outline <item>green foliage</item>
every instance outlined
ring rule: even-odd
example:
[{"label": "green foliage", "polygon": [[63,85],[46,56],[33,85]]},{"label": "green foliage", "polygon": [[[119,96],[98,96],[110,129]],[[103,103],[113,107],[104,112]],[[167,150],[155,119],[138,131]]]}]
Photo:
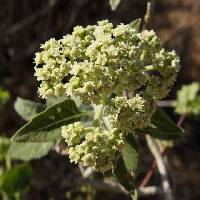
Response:
[{"label": "green foliage", "polygon": [[141,18],[139,18],[135,20],[130,23],[130,26],[133,28],[138,32],[139,32],[141,24]]},{"label": "green foliage", "polygon": [[86,115],[86,113],[81,113],[78,109],[73,100],[67,99],[52,106],[47,108],[42,112],[40,113],[34,118],[17,131],[15,135],[12,137],[12,141],[21,142],[43,142],[54,141],[61,137],[60,127],[63,125],[66,125],[74,122],[79,120],[82,116]]},{"label": "green foliage", "polygon": [[7,152],[10,146],[10,140],[8,138],[4,137],[1,136],[0,139],[0,160],[4,160],[6,158]]},{"label": "green foliage", "polygon": [[120,157],[117,161],[116,165],[113,171],[115,172],[113,172],[115,176],[119,182],[125,189],[131,193],[133,193],[135,189],[135,182],[132,176],[130,176],[129,172],[128,172],[126,167],[124,163],[124,161],[122,157]]},{"label": "green foliage", "polygon": [[[46,107],[50,107],[53,106],[53,105],[63,101],[67,99],[70,99],[66,96],[59,96],[57,97],[51,97],[46,100]],[[75,100],[76,106],[77,104]]]},{"label": "green foliage", "polygon": [[109,0],[109,3],[112,10],[115,11],[119,5],[122,0]]},{"label": "green foliage", "polygon": [[0,160],[2,161],[7,159],[8,156],[11,159],[16,160],[29,161],[33,159],[38,159],[48,154],[48,153],[55,145],[55,143],[53,142],[40,143],[32,142],[29,143],[29,142],[24,143],[12,142],[8,138],[4,137],[0,137]]},{"label": "green foliage", "polygon": [[48,153],[52,148],[55,145],[54,142],[40,143],[34,143],[36,142],[29,143],[25,142],[27,143],[13,143],[11,144],[9,149],[8,152],[9,157],[12,159],[20,160],[25,161],[29,161],[34,159],[38,159],[48,154]]},{"label": "green foliage", "polygon": [[124,163],[129,173],[134,177],[135,177],[138,171],[139,163],[139,153],[138,144],[135,138],[136,137],[131,134],[129,134],[126,139],[126,142],[122,150],[122,157],[124,161]]},{"label": "green foliage", "polygon": [[10,98],[10,93],[1,87],[0,88],[0,110],[3,108],[6,103]]},{"label": "green foliage", "polygon": [[[174,51],[166,51],[162,46],[160,39],[153,30],[149,31],[145,30],[141,32],[134,28],[134,22],[131,24],[122,24],[115,26],[107,20],[103,20],[94,25],[90,25],[86,27],[76,26],[71,34],[68,34],[61,39],[57,40],[53,38],[41,45],[41,51],[36,53],[35,62],[35,75],[40,83],[38,90],[41,97],[47,99],[51,97],[62,96],[78,96],[84,103],[93,104],[102,104],[104,97],[109,97],[114,94],[111,98],[123,96],[124,91],[139,95],[146,100],[146,98],[156,100],[164,98],[168,94],[171,87],[175,80],[180,67],[180,62],[179,58]],[[140,24],[136,20],[135,24]],[[157,72],[152,74],[150,71]]]},{"label": "green foliage", "polygon": [[[54,143],[53,142],[45,143],[11,143],[10,139],[9,139],[5,137],[0,137],[0,160],[2,165],[1,169],[0,178],[0,192],[2,195],[4,200],[5,199],[17,199],[16,195],[21,195],[19,194],[27,188],[28,188],[30,182],[31,174],[31,169],[29,165],[27,164],[21,164],[12,166],[12,160],[16,160],[29,161],[33,159],[37,159],[42,157],[45,156],[54,145]],[[4,162],[4,167],[3,165]]]},{"label": "green foliage", "polygon": [[158,108],[157,107],[156,111],[152,117],[150,126],[146,128],[141,131],[142,132],[149,134],[154,137],[163,140],[167,140],[182,139],[183,137],[184,130],[176,125],[167,115],[162,109]]},{"label": "green foliage", "polygon": [[133,194],[134,192],[135,187],[135,183],[134,181],[138,172],[139,162],[139,153],[138,144],[135,138],[136,137],[131,134],[129,134],[126,139],[126,142],[122,150],[122,155],[118,160],[115,168],[114,169],[114,173],[117,179],[124,187],[125,188]]},{"label": "green foliage", "polygon": [[[75,27],[73,32],[59,40],[51,39],[41,46],[42,51],[35,54],[35,69],[37,78],[41,83],[39,89],[40,96],[47,99],[46,106],[26,100],[18,99],[15,105],[15,109],[25,120],[29,120],[12,138],[13,143],[8,150],[9,157],[22,160],[29,160],[39,158],[47,154],[54,145],[61,137],[61,127],[63,137],[69,147],[68,151],[70,160],[76,163],[81,163],[85,167],[92,167],[104,173],[112,168],[117,179],[131,194],[134,200],[137,195],[135,191],[135,179],[139,170],[139,147],[136,139],[142,132],[163,140],[181,139],[184,131],[179,127],[160,109],[155,107],[156,101],[165,97],[169,92],[179,70],[179,58],[174,51],[169,52],[165,50],[155,32],[145,30],[139,33],[141,19],[136,19],[128,25],[121,24],[114,28],[113,24],[106,20],[101,21],[96,25],[84,27],[79,26]],[[120,0],[109,2],[113,10],[119,5]],[[88,117],[92,107],[94,108],[94,116],[93,121]],[[88,112],[81,112],[79,108],[84,108]],[[68,78],[68,83],[63,82],[64,78]],[[78,102],[78,106],[74,101]]]},{"label": "green foliage", "polygon": [[27,164],[19,164],[14,167],[4,172],[0,177],[0,191],[6,193],[6,194],[8,197],[8,199],[12,199],[17,192],[26,190],[30,183],[31,178],[32,174],[32,171],[29,165]]},{"label": "green foliage", "polygon": [[23,99],[19,97],[18,97],[14,105],[14,107],[16,111],[24,120],[28,121],[30,120],[45,109],[45,106],[39,103],[36,103],[29,100]]},{"label": "green foliage", "polygon": [[200,94],[199,96],[200,88],[200,83],[196,82],[194,82],[188,85],[183,85],[181,89],[177,92],[177,98],[173,105],[175,107],[175,111],[176,113],[185,115],[190,116],[198,116],[200,113]]}]

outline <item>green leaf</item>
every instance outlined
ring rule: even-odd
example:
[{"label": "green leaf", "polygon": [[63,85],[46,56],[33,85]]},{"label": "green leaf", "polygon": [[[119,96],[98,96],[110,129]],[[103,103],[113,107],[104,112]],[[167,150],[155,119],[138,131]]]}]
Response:
[{"label": "green leaf", "polygon": [[118,160],[115,168],[114,169],[114,174],[117,179],[122,186],[127,190],[134,196],[135,190],[135,178],[138,171],[139,161],[138,145],[136,140],[134,136],[131,134],[129,134],[126,139],[126,142],[122,150],[122,154],[120,158]]},{"label": "green leaf", "polygon": [[131,195],[132,200],[137,200],[138,198],[138,193],[136,189]]},{"label": "green leaf", "polygon": [[153,137],[163,140],[167,140],[182,139],[183,137],[184,130],[176,125],[168,116],[162,109],[158,108],[157,107],[156,111],[153,116],[151,121],[151,125],[141,131],[150,135]]},{"label": "green leaf", "polygon": [[[49,97],[46,101],[46,106],[49,107],[50,107],[67,99],[69,99],[69,97],[65,95],[65,96],[51,97]],[[73,98],[72,100],[74,100]],[[76,101],[75,102],[76,104]]]},{"label": "green leaf", "polygon": [[139,163],[139,153],[138,144],[135,138],[132,134],[129,134],[126,139],[126,142],[122,150],[122,155],[126,168],[131,175],[131,176],[135,177],[138,171]]},{"label": "green leaf", "polygon": [[34,102],[29,100],[23,99],[19,97],[18,97],[14,105],[14,107],[16,111],[24,120],[28,121],[35,117],[38,113],[42,112],[45,108],[45,106],[39,103]]},{"label": "green leaf", "polygon": [[0,160],[4,160],[6,157],[8,150],[10,146],[10,140],[8,138],[4,137],[1,136],[0,139]]},{"label": "green leaf", "polygon": [[16,132],[14,136],[11,139],[16,142],[45,142],[54,141],[60,137],[61,135],[60,128],[62,125],[66,125],[74,122],[80,120],[81,117],[87,115],[87,113],[81,113],[78,109],[73,100],[68,99],[66,100],[58,103],[52,106],[47,108],[42,112],[38,114],[38,115]]},{"label": "green leaf", "polygon": [[29,165],[27,164],[20,164],[6,171],[0,177],[0,189],[4,192],[8,194],[9,196],[13,196],[16,192],[25,190],[29,186],[32,174],[32,171]]},{"label": "green leaf", "polygon": [[135,182],[134,184],[133,177],[128,173],[130,172],[128,172],[123,159],[121,156],[117,161],[116,165],[114,169],[114,174],[116,178],[123,187],[128,191],[132,193],[133,193],[133,192],[135,188]]},{"label": "green leaf", "polygon": [[119,5],[121,1],[122,0],[109,0],[109,5],[110,3],[111,10],[115,11]]},{"label": "green leaf", "polygon": [[196,82],[192,82],[192,83],[187,85],[183,85],[181,89],[177,91],[177,98],[173,103],[174,108],[175,106],[175,112],[179,114],[182,114],[186,116],[196,116],[200,115],[200,97],[199,93],[200,89],[200,83]]},{"label": "green leaf", "polygon": [[27,142],[29,143],[12,143],[9,149],[8,153],[10,158],[25,161],[29,161],[33,159],[38,159],[48,154],[48,153],[54,145],[55,144],[54,142],[40,143],[31,143]]},{"label": "green leaf", "polygon": [[138,32],[139,32],[141,23],[141,18],[139,18],[133,21],[128,25],[132,26],[130,27],[133,28]]},{"label": "green leaf", "polygon": [[9,92],[1,87],[0,88],[0,110],[3,109],[3,108],[7,102],[10,98],[11,97]]}]

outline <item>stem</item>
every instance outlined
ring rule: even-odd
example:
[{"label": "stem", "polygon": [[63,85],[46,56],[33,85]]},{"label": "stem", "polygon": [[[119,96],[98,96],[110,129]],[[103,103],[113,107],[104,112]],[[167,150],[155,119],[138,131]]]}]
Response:
[{"label": "stem", "polygon": [[104,101],[103,99],[102,104],[98,105],[95,110],[95,114],[93,123],[93,127],[94,125],[95,127],[99,126],[99,122],[103,114],[103,112],[105,105],[105,99]]},{"label": "stem", "polygon": [[185,119],[185,115],[183,114],[182,114],[179,119],[177,123],[178,126],[180,127],[183,123]]},{"label": "stem", "polygon": [[103,116],[103,121],[105,126],[107,130],[111,130],[112,126],[111,128],[111,124],[108,117],[106,115],[104,118]]},{"label": "stem", "polygon": [[148,0],[147,4],[146,13],[144,17],[144,22],[143,29],[150,29],[151,27],[152,19],[153,15],[154,5],[155,1],[154,3],[155,0]]},{"label": "stem", "polygon": [[[145,187],[147,185],[151,178],[153,174],[155,169],[157,168],[157,164],[156,160],[154,160],[150,168],[142,181],[140,185],[140,187]],[[182,115],[179,117],[179,119],[177,123],[178,126],[181,126],[183,124],[185,117],[186,116]],[[167,148],[163,148],[160,153],[161,153],[162,156],[165,155]]]},{"label": "stem", "polygon": [[162,101],[158,101],[157,104],[158,107],[173,107],[173,103],[174,105],[175,100],[160,100]]},{"label": "stem", "polygon": [[11,161],[9,156],[7,155],[5,159],[6,168],[8,171],[11,167]]},{"label": "stem", "polygon": [[93,167],[89,167],[85,169],[84,168],[82,165],[82,164],[79,163],[78,167],[79,165],[79,169],[83,178],[87,179],[89,176],[93,174],[94,170],[94,168]]},{"label": "stem", "polygon": [[[154,160],[151,166],[146,175],[142,181],[140,185],[140,187],[145,187],[147,185],[153,174],[155,169],[157,168],[157,164],[156,160]],[[163,148],[160,153],[162,154],[160,155],[164,155],[167,149],[165,148]]]},{"label": "stem", "polygon": [[9,199],[6,193],[4,192],[1,193],[2,197],[2,200],[9,200]]},{"label": "stem", "polygon": [[15,200],[20,200],[20,192],[19,192],[15,193],[14,197],[15,195]]},{"label": "stem", "polygon": [[[119,192],[124,194],[128,196],[130,196],[130,193],[122,187],[119,183],[115,181],[110,179],[98,180],[94,180],[82,179],[84,180],[79,180],[78,184],[90,185],[95,188],[99,190],[105,190],[111,192],[109,191]],[[139,197],[144,197],[148,196],[160,195],[162,194],[162,190],[161,187],[155,186],[147,186],[149,187],[142,188],[138,188],[136,189]]]},{"label": "stem", "polygon": [[158,170],[160,174],[162,182],[162,185],[163,191],[165,195],[165,199],[168,200],[172,200],[174,199],[172,191],[169,180],[167,170],[165,164],[165,163],[159,149],[159,147],[155,139],[148,135],[146,135],[146,138],[148,146],[156,161],[157,162]]}]

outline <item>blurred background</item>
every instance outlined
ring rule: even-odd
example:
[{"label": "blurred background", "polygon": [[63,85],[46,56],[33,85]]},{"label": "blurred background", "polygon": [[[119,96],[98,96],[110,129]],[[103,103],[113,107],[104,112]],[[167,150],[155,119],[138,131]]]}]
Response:
[{"label": "blurred background", "polygon": [[[29,1],[25,0],[0,0],[0,85],[11,93],[11,99],[4,110],[0,111],[0,134],[6,134],[9,138],[24,122],[15,112],[13,108],[13,104],[17,96],[36,101],[41,101],[38,96],[37,91],[37,82],[34,76],[34,67],[33,60],[35,52],[39,51],[40,44],[53,37],[57,39],[72,31],[74,26],[81,25],[95,24],[98,20],[107,19],[116,25],[120,23],[128,23],[137,18],[143,17],[146,11],[146,0],[123,0],[115,12],[111,11],[108,0],[33,0]],[[153,19],[153,28],[160,37],[163,44],[168,50],[175,49],[181,58],[181,64],[182,68],[175,85],[167,99],[174,99],[176,96],[176,92],[182,85],[195,81],[200,81],[200,0],[157,0],[155,6],[155,11]],[[76,165],[69,163],[68,157],[60,156],[52,152],[43,159],[31,162],[33,169],[33,177],[30,189],[24,197],[24,199],[37,200],[56,199],[54,200],[71,199],[90,200],[88,196],[82,191],[75,192],[75,196],[71,197],[65,193],[74,190],[74,186],[75,178],[81,175]],[[200,199],[200,175],[199,171],[200,167],[200,119],[187,119],[183,125],[186,130],[186,135],[185,140],[169,151],[168,155],[173,176],[176,183],[176,198],[182,200],[196,200]],[[101,191],[99,195],[95,194],[95,200],[124,200],[128,198],[111,192]],[[149,151],[144,149],[142,152],[147,157],[142,166],[141,173],[141,177],[143,177],[151,162],[152,158]],[[178,115],[173,114],[173,109],[165,109],[176,122]],[[156,183],[158,179],[156,174],[151,180],[150,185]],[[142,199],[156,199],[150,197]]]}]

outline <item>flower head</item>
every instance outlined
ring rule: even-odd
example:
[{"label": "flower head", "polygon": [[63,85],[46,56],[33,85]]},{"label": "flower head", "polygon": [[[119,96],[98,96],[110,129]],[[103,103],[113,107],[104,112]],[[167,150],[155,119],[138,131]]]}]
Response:
[{"label": "flower head", "polygon": [[[115,27],[108,20],[104,20],[95,25],[85,27],[79,26],[75,27],[72,34],[68,34],[59,40],[51,39],[41,46],[42,52],[36,53],[35,62],[35,74],[41,83],[39,90],[40,95],[44,98],[55,96],[78,96],[84,103],[91,104],[102,105],[97,107],[103,110],[97,111],[94,119],[93,127],[87,127],[81,122],[76,122],[67,126],[62,126],[62,135],[69,147],[69,156],[71,161],[76,163],[79,162],[85,166],[92,167],[99,171],[104,172],[112,168],[117,155],[121,150],[125,142],[125,137],[129,134],[134,132],[138,129],[142,129],[149,124],[154,111],[156,101],[165,97],[169,92],[171,87],[176,79],[176,75],[179,70],[179,58],[174,51],[169,52],[163,49],[160,40],[156,35],[154,31],[149,31],[145,30],[140,33],[130,25],[121,24]],[[101,120],[104,114],[110,123],[107,130]],[[107,112],[103,109],[107,107]]]},{"label": "flower head", "polygon": [[141,129],[149,125],[151,117],[154,111],[155,106],[155,102],[148,101],[146,100],[142,97],[138,95],[136,95],[136,96],[130,99],[128,99],[124,97],[118,97],[114,98],[113,103],[108,110],[108,116],[110,120],[112,126],[115,127],[122,132],[126,134],[131,133],[137,129]]},{"label": "flower head", "polygon": [[179,114],[187,115],[191,116],[192,115],[196,116],[200,114],[200,97],[199,93],[200,89],[200,83],[196,82],[194,82],[192,83],[187,85],[183,85],[181,89],[177,92],[177,98],[173,105],[174,107],[175,105],[175,112],[177,112]]},{"label": "flower head", "polygon": [[62,127],[62,136],[67,140],[65,140],[70,147],[69,150],[69,157],[71,161],[76,163],[79,162],[88,167],[95,167],[95,169],[99,171],[104,172],[112,168],[112,167],[117,155],[123,146],[124,142],[122,135],[117,129],[113,129],[108,131],[102,130],[98,127],[85,127],[85,125],[80,122],[77,122],[72,125]]},{"label": "flower head", "polygon": [[40,53],[36,53],[35,61],[36,65],[35,69],[37,78],[41,83],[39,90],[40,95],[44,98],[48,98],[50,96],[71,95],[79,96],[84,102],[99,104],[102,98],[106,96],[108,97],[113,93],[120,97],[123,91],[132,92],[136,94],[139,92],[143,95],[149,96],[155,99],[161,99],[167,95],[171,86],[174,82],[176,77],[176,73],[179,69],[179,59],[174,51],[168,52],[162,49],[160,41],[155,32],[146,30],[140,33],[129,25],[121,24],[114,28],[112,23],[107,20],[104,20],[95,25],[85,27],[79,26],[75,27],[71,35],[68,34],[59,40],[51,39],[41,46],[42,50]]}]

